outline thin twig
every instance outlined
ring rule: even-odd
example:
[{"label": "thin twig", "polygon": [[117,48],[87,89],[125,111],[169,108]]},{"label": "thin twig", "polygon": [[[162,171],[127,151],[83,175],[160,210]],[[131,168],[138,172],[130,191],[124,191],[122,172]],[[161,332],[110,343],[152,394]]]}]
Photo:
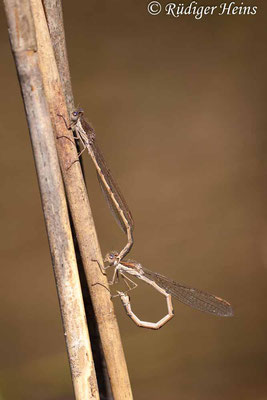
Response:
[{"label": "thin twig", "polygon": [[73,111],[74,107],[74,103],[73,96],[70,73],[67,55],[65,36],[63,21],[63,16],[61,0],[43,0],[43,3],[47,21],[52,44],[57,65],[59,74],[61,81],[69,114]]},{"label": "thin twig", "polygon": [[[118,327],[109,293],[106,289],[108,285],[106,277],[102,273],[98,265],[94,260],[102,261],[88,198],[80,167],[77,162],[70,166],[77,157],[76,149],[71,140],[63,138],[57,140],[57,147],[66,190],[83,263],[101,338],[111,384],[114,399],[119,400],[132,399],[132,395],[127,368],[122,346]],[[71,136],[58,114],[67,115],[67,109],[57,68],[46,22],[40,0],[31,0],[36,29],[39,54],[39,61],[42,72],[45,90],[53,125],[57,136]]]},{"label": "thin twig", "polygon": [[29,0],[4,0],[12,49],[14,56],[24,101],[31,138],[39,183],[43,208],[47,230],[59,299],[74,388],[76,400],[99,399],[94,367],[86,322],[80,285],[65,196],[57,155],[55,150],[54,137],[44,90],[39,64],[34,25],[31,12],[31,6]]},{"label": "thin twig", "polygon": [[[74,101],[71,82],[67,53],[63,20],[63,16],[61,0],[42,0],[46,17],[52,45],[63,90],[65,95],[65,99],[69,115],[73,111],[74,107]],[[78,153],[80,152],[80,145],[78,141],[76,141],[76,145]],[[83,165],[82,159],[80,159],[83,174],[84,174]]]}]

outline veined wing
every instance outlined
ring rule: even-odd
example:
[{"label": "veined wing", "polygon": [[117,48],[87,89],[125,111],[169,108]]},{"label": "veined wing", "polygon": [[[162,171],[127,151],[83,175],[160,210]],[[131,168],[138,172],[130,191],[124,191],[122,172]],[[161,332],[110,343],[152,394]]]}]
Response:
[{"label": "veined wing", "polygon": [[159,274],[148,270],[143,267],[144,274],[146,277],[154,281],[159,286],[164,289],[175,298],[181,302],[193,308],[203,312],[210,313],[214,315],[228,317],[233,316],[233,311],[231,305],[227,301],[216,296],[193,288],[187,287],[178,283]]},{"label": "veined wing", "polygon": [[97,173],[97,177],[101,190],[108,205],[110,209],[112,214],[114,217],[117,223],[124,233],[127,234],[127,232],[125,224],[121,216],[118,211],[113,202],[110,198],[110,196],[104,184],[103,183],[101,178],[98,172]]},{"label": "veined wing", "polygon": [[[124,217],[131,228],[133,229],[134,225],[133,218],[130,211],[128,206],[120,190],[114,180],[109,169],[106,164],[104,158],[95,141],[90,145],[93,152],[97,162],[101,170],[101,172],[105,177],[106,181],[112,192],[116,201],[118,204],[124,215]],[[112,213],[118,224],[125,233],[127,233],[125,222],[120,214],[116,205],[111,198],[109,193],[101,177],[98,172],[97,175],[102,191],[107,202],[110,208]]]}]

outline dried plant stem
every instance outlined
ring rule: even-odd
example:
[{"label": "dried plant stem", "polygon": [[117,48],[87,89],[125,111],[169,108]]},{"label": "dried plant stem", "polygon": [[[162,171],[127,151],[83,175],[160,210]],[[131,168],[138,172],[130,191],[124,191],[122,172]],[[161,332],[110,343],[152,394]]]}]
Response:
[{"label": "dried plant stem", "polygon": [[[125,359],[112,303],[110,297],[107,280],[94,260],[102,261],[86,189],[79,164],[73,162],[77,157],[76,148],[70,139],[62,138],[57,140],[57,148],[69,204],[80,250],[93,305],[97,321],[113,394],[115,400],[133,399]],[[45,91],[54,128],[57,137],[64,135],[71,139],[70,133],[66,129],[62,119],[58,117],[58,114],[68,115],[64,95],[57,68],[41,1],[37,0],[31,0],[36,32],[40,66],[42,71]]]},{"label": "dried plant stem", "polygon": [[74,388],[76,400],[99,399],[93,360],[91,350],[86,322],[80,285],[65,196],[57,155],[55,148],[55,142],[50,117],[45,95],[39,64],[34,24],[32,19],[31,6],[29,0],[4,0],[12,49],[14,56],[22,91],[32,143],[40,189],[43,208],[51,252],[55,275],[60,305]]},{"label": "dried plant stem", "polygon": [[55,57],[58,70],[62,85],[69,114],[73,111],[74,107],[74,103],[73,96],[70,73],[67,55],[64,27],[63,20],[63,16],[61,0],[43,0],[43,3],[49,30],[50,35]]}]

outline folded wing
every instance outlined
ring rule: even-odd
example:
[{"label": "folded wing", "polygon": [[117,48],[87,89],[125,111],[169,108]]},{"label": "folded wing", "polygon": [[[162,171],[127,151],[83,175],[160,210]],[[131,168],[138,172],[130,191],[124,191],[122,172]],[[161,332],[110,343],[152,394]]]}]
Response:
[{"label": "folded wing", "polygon": [[167,278],[164,276],[154,272],[148,270],[143,268],[145,276],[150,279],[154,281],[159,286],[164,289],[176,299],[185,304],[193,308],[203,312],[209,313],[214,315],[228,317],[233,316],[233,311],[231,305],[227,301],[216,296],[193,288],[187,287]]}]

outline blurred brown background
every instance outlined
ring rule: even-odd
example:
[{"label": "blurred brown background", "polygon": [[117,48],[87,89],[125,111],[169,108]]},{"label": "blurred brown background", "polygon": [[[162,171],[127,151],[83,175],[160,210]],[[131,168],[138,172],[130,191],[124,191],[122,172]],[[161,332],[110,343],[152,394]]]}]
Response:
[{"label": "blurred brown background", "polygon": [[[175,19],[164,15],[152,16],[147,13],[147,2],[129,0],[63,2],[67,43],[76,103],[82,106],[96,130],[99,142],[111,168],[129,204],[135,219],[135,245],[130,255],[147,267],[186,284],[214,293],[231,301],[236,315],[231,319],[221,319],[192,310],[175,302],[176,318],[157,332],[137,328],[126,315],[119,301],[114,300],[128,363],[135,399],[182,400],[267,399],[266,314],[267,303],[266,154],[267,150],[266,133],[266,37],[267,5],[259,1],[250,1],[259,7],[256,16],[207,16],[198,21],[192,16]],[[0,149],[1,169],[1,267],[0,400],[69,400],[73,397],[58,304],[28,131],[14,65],[10,51],[4,14],[1,9],[1,144]],[[101,194],[91,161],[85,153],[84,158],[90,198],[103,254],[124,244],[125,238],[115,223]],[[157,320],[165,311],[164,300],[150,289],[141,285],[131,296],[137,314],[148,320]],[[204,4],[220,4],[215,0]]]}]

